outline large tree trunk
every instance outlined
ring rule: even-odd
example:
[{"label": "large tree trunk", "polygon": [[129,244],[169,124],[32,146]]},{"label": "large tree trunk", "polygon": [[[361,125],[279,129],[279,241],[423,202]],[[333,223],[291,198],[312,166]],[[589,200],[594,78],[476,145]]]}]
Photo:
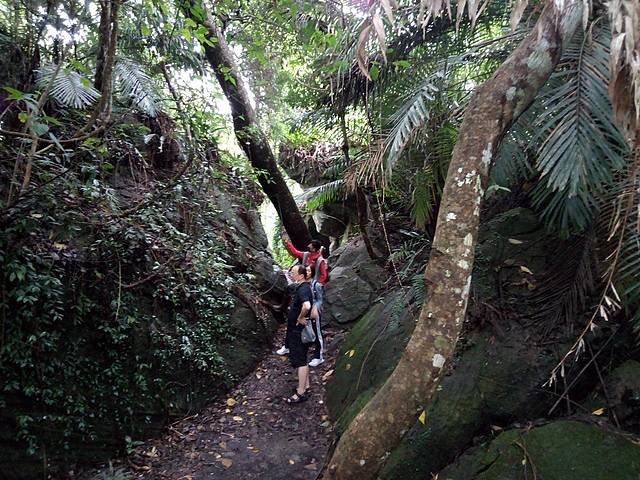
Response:
[{"label": "large tree trunk", "polygon": [[275,207],[286,231],[297,249],[305,249],[311,239],[309,232],[290,191],[278,167],[270,146],[258,123],[256,114],[250,102],[248,92],[225,38],[203,5],[199,0],[187,0],[180,3],[185,15],[206,28],[212,43],[203,43],[206,56],[223,91],[230,105],[237,140],[257,173],[258,180],[263,190]]},{"label": "large tree trunk", "polygon": [[425,272],[426,299],[413,334],[395,370],[369,403],[360,411],[341,438],[330,462],[325,479],[370,479],[376,474],[385,458],[419,416],[436,387],[446,360],[452,356],[466,311],[479,222],[480,206],[485,189],[491,162],[503,135],[514,121],[529,105],[552,72],[560,57],[564,45],[574,32],[581,18],[582,4],[579,0],[568,0],[564,11],[558,11],[554,2],[548,2],[534,29],[489,80],[478,88],[467,110],[451,160],[443,193],[430,259]]},{"label": "large tree trunk", "polygon": [[118,15],[119,5],[121,0],[101,0],[101,17],[99,31],[99,39],[94,86],[100,91],[101,95],[97,109],[94,113],[103,123],[107,123],[110,119],[112,108],[113,84],[113,68],[115,63],[118,29]]}]

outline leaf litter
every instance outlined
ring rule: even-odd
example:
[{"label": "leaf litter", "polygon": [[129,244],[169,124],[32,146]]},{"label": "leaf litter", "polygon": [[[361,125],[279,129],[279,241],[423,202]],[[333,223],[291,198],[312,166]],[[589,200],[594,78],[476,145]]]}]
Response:
[{"label": "leaf litter", "polygon": [[[136,449],[137,453],[122,462],[129,466],[132,477],[164,480],[181,478],[194,480],[215,478],[221,480],[242,479],[315,479],[324,464],[329,446],[333,440],[333,425],[326,408],[324,386],[334,372],[335,356],[338,351],[337,345],[343,336],[327,327],[325,334],[325,361],[321,366],[311,369],[311,389],[309,401],[298,405],[288,405],[284,399],[291,395],[297,382],[294,372],[289,366],[287,358],[268,352],[254,370],[227,395],[199,413],[172,424],[162,438],[148,441]],[[278,346],[283,340],[284,332],[282,328],[273,343]],[[350,359],[356,351],[346,352]]]}]

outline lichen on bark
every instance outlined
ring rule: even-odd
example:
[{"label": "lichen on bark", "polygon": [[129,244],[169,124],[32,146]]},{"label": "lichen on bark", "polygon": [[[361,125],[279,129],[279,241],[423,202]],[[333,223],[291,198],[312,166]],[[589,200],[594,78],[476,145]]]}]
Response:
[{"label": "lichen on bark", "polygon": [[[511,124],[527,107],[548,78],[560,57],[563,45],[573,34],[582,16],[582,3],[577,0],[566,1],[565,9],[559,12],[552,3],[546,6],[532,31],[489,80],[479,87],[469,105],[452,156],[443,193],[430,259],[425,272],[426,300],[411,338],[395,370],[380,389],[354,419],[340,439],[325,475],[327,479],[364,479],[373,478],[390,451],[397,445],[405,431],[415,422],[420,406],[431,397],[443,372],[444,361],[452,355],[465,313],[479,223],[479,209],[487,180],[492,157],[502,137]],[[475,170],[478,174],[476,182],[460,182],[462,173]],[[515,95],[507,94],[515,86]]]}]

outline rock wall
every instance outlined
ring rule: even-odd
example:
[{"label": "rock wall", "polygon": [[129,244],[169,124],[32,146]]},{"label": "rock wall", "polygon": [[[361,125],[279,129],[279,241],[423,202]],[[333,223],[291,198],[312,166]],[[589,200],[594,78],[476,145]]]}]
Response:
[{"label": "rock wall", "polygon": [[572,421],[558,421],[549,424],[532,428],[510,430],[499,434],[495,439],[476,448],[472,448],[438,475],[438,479],[445,480],[526,480],[531,479],[548,480],[634,480],[640,477],[640,446],[631,439],[618,433],[600,428],[596,425]]},{"label": "rock wall", "polygon": [[[124,451],[128,443],[157,433],[167,420],[194,410],[224,394],[240,378],[250,372],[268,348],[277,323],[265,304],[281,298],[287,282],[277,273],[257,211],[261,197],[252,181],[239,176],[211,155],[206,172],[189,172],[172,185],[173,171],[137,171],[145,162],[117,151],[125,142],[106,143],[110,156],[101,161],[110,166],[93,179],[83,170],[93,166],[93,158],[77,157],[78,172],[67,173],[66,184],[52,183],[10,212],[22,223],[6,225],[0,247],[5,266],[3,289],[17,318],[5,324],[0,385],[0,480],[43,478],[45,462],[49,472],[67,472],[77,464],[94,462]],[[31,287],[34,302],[20,294]],[[129,215],[121,211],[139,204]]]},{"label": "rock wall", "polygon": [[331,268],[330,275],[330,280],[325,287],[326,296],[325,305],[325,321],[340,324],[350,323],[361,317],[370,307],[376,298],[379,290],[387,277],[387,272],[378,262],[371,259],[368,254],[364,242],[361,237],[356,237],[343,246],[335,250],[328,259]]}]

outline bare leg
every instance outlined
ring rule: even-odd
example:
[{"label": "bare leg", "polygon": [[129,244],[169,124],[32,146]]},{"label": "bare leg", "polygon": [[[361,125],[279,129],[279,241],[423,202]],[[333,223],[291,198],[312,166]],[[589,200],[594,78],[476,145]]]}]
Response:
[{"label": "bare leg", "polygon": [[306,365],[298,368],[298,386],[297,391],[298,395],[302,395],[308,387],[309,383],[309,367]]}]

